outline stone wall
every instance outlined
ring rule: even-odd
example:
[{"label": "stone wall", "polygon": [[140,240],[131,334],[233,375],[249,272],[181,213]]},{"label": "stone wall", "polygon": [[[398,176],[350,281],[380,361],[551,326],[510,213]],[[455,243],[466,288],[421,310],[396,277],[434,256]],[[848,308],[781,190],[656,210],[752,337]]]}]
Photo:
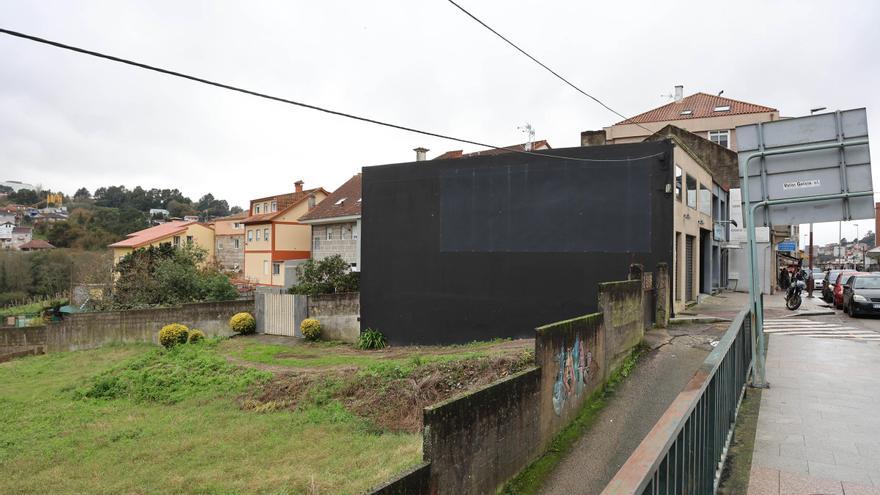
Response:
[{"label": "stone wall", "polygon": [[34,354],[42,354],[46,352],[46,326],[40,326],[38,327],[26,327],[22,328],[10,327],[0,327],[0,363],[17,357]]},{"label": "stone wall", "polygon": [[[560,431],[574,420],[591,394],[600,388],[644,336],[643,279],[602,284],[599,290],[599,312],[539,327],[535,332],[535,367],[466,394],[424,409],[424,460],[430,463],[430,482],[427,489],[413,483],[411,491],[382,493],[441,494],[473,494],[496,493],[508,481],[542,454]],[[420,471],[410,476],[425,476]]]},{"label": "stone wall", "polygon": [[[219,235],[215,236],[216,244],[215,252],[216,258],[221,267],[226,270],[242,271],[244,267],[244,243],[245,241],[243,233],[236,235]],[[239,242],[237,249],[235,243],[236,239]]]},{"label": "stone wall", "polygon": [[196,303],[173,307],[125,311],[82,313],[73,314],[58,322],[51,322],[44,327],[21,328],[0,328],[0,355],[21,350],[23,345],[30,349],[42,346],[41,353],[70,351],[96,348],[112,342],[157,342],[158,333],[162,326],[171,323],[179,323],[202,330],[208,336],[231,335],[227,320],[234,314],[243,311],[254,312],[254,300],[235,300],[222,302]]},{"label": "stone wall", "polygon": [[312,296],[308,296],[308,317],[317,319],[321,322],[322,330],[322,338],[329,340],[338,340],[351,343],[356,342],[360,334],[360,293],[343,293]]},{"label": "stone wall", "polygon": [[[312,226],[312,258],[316,261],[320,261],[327,257],[338,254],[349,264],[357,264],[357,239],[353,237],[356,235],[356,223],[351,222],[336,224],[318,225]],[[328,229],[332,229],[332,239],[327,239],[327,233]]]}]

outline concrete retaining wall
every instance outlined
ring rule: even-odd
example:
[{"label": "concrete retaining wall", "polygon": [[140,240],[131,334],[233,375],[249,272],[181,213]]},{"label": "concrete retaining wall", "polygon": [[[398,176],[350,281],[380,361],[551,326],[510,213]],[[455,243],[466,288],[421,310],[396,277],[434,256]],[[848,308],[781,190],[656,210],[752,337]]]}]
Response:
[{"label": "concrete retaining wall", "polygon": [[[472,392],[424,409],[424,461],[431,463],[429,488],[396,493],[443,494],[485,494],[497,492],[508,481],[542,454],[560,431],[575,419],[587,399],[605,383],[614,370],[643,338],[645,317],[643,279],[601,284],[599,290],[599,312],[539,327],[535,331],[535,367]],[[424,476],[421,472],[411,476]]]},{"label": "concrete retaining wall", "polygon": [[356,342],[360,334],[360,293],[342,293],[340,294],[332,294],[312,296],[308,296],[308,316],[320,320],[322,328],[322,338],[329,340],[337,340],[352,343]]},{"label": "concrete retaining wall", "polygon": [[254,312],[254,300],[236,300],[232,301],[188,304],[176,307],[158,308],[125,311],[82,313],[70,315],[60,322],[52,322],[45,326],[26,328],[0,328],[0,356],[20,351],[24,348],[32,350],[36,353],[60,352],[96,348],[112,342],[157,342],[158,333],[162,326],[171,323],[179,323],[202,330],[208,337],[232,335],[227,322],[233,314],[244,311]]}]

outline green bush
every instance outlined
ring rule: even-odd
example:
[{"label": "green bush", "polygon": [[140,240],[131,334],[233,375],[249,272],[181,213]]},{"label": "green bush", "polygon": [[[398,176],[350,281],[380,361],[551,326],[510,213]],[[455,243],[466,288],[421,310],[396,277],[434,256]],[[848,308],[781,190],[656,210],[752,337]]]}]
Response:
[{"label": "green bush", "polygon": [[303,320],[300,326],[301,331],[303,335],[307,340],[311,341],[315,341],[319,339],[321,334],[321,326],[320,322],[316,319],[312,318],[308,318]]},{"label": "green bush", "polygon": [[159,333],[159,343],[164,347],[169,349],[178,344],[186,343],[189,336],[189,329],[184,325],[176,323],[172,323],[163,327]]},{"label": "green bush", "polygon": [[242,312],[234,315],[230,318],[229,323],[230,326],[233,331],[240,334],[248,334],[253,333],[256,329],[256,322],[254,317],[250,313]]},{"label": "green bush", "polygon": [[385,348],[387,344],[385,337],[380,331],[372,329],[366,329],[360,335],[356,344],[356,348],[364,350],[372,350]]},{"label": "green bush", "polygon": [[205,335],[204,332],[198,329],[193,329],[189,331],[187,343],[196,343],[205,339]]}]

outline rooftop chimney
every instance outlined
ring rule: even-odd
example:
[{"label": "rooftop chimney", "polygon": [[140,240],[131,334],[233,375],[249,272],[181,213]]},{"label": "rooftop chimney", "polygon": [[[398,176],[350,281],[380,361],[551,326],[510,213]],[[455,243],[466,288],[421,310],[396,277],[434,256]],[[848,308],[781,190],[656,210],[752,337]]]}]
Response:
[{"label": "rooftop chimney", "polygon": [[302,180],[299,180],[294,183],[295,187],[295,192],[300,193],[303,191],[303,187],[304,183]]},{"label": "rooftop chimney", "polygon": [[677,103],[682,101],[683,97],[683,85],[676,85],[674,88],[674,101]]},{"label": "rooftop chimney", "polygon": [[426,159],[426,153],[430,150],[422,147],[419,147],[412,150],[416,152],[416,161],[425,161]]}]

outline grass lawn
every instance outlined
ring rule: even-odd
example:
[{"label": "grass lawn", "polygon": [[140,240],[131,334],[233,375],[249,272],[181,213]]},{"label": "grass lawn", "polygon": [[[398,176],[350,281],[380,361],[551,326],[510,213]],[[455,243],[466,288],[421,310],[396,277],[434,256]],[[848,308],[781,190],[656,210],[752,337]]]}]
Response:
[{"label": "grass lawn", "polygon": [[[509,344],[479,344],[441,348],[397,349],[367,353],[342,345],[315,344],[292,346],[262,343],[258,340],[233,339],[184,345],[168,352],[151,345],[115,345],[93,350],[24,358],[0,364],[0,493],[326,493],[360,493],[421,462],[421,434],[392,429],[356,412],[366,390],[357,384],[381,385],[369,393],[399,392],[407,374],[443,372],[454,361],[478,363],[499,353],[495,349]],[[293,406],[256,410],[243,407],[243,398],[284,389],[285,380],[309,375],[311,389],[294,397]],[[358,370],[344,372],[343,368],[353,366]],[[320,367],[329,367],[325,379]]]}]

